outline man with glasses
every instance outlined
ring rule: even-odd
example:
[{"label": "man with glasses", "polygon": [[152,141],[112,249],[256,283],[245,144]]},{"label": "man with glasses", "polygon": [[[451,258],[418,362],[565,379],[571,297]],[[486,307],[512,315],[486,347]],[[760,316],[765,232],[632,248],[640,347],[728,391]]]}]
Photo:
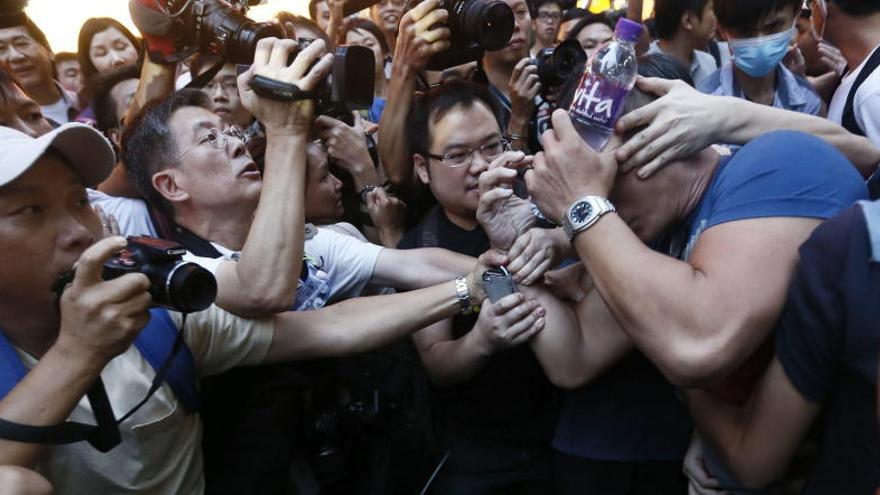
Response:
[{"label": "man with glasses", "polygon": [[[426,370],[435,386],[436,399],[432,405],[439,447],[448,454],[435,482],[438,494],[494,493],[498,490],[509,490],[513,493],[550,493],[549,445],[557,412],[556,394],[526,343],[540,328],[517,324],[502,329],[491,325],[491,319],[500,315],[513,321],[529,313],[540,320],[544,316],[528,302],[512,307],[499,304],[483,306],[479,315],[452,318],[428,327],[414,335],[414,341]],[[455,79],[433,89],[416,101],[407,126],[409,142],[418,178],[428,186],[439,204],[400,242],[400,248],[439,247],[474,256],[489,249],[489,239],[476,220],[480,194],[478,183],[480,174],[490,168],[523,161],[525,157],[522,153],[510,151],[503,137],[495,101],[483,87]]]},{"label": "man with glasses", "polygon": [[551,48],[555,46],[562,18],[562,2],[559,0],[538,0],[533,3],[532,16],[533,14],[532,27],[535,36],[535,40],[531,50],[531,54],[534,58],[543,48]]}]

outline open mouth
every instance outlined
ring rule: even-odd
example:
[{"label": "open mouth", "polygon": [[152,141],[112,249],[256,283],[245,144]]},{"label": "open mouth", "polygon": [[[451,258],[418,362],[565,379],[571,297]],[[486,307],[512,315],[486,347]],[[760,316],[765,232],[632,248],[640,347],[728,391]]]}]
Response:
[{"label": "open mouth", "polygon": [[255,164],[252,162],[246,166],[238,175],[242,177],[247,177],[252,178],[257,177],[258,179],[261,175],[259,170]]}]

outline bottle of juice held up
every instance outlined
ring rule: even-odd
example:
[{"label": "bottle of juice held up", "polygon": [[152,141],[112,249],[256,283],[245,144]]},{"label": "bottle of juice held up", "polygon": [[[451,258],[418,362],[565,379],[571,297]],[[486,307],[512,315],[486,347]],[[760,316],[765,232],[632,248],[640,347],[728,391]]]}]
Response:
[{"label": "bottle of juice held up", "polygon": [[583,140],[596,151],[601,150],[609,139],[627,96],[635,83],[637,72],[637,59],[634,47],[642,32],[642,25],[622,17],[617,24],[614,38],[599,49],[586,64],[584,73],[576,90],[569,112],[572,122]]}]

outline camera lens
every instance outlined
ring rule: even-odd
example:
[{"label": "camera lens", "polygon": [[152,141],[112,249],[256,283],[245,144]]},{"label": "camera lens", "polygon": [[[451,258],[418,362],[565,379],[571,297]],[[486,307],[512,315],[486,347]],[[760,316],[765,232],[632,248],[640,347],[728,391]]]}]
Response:
[{"label": "camera lens", "polygon": [[544,49],[539,54],[536,61],[538,68],[538,74],[541,84],[546,88],[557,86],[561,84],[573,74],[577,66],[586,61],[586,56],[577,40],[567,40],[560,43],[557,47]]},{"label": "camera lens", "polygon": [[514,31],[514,17],[511,8],[504,2],[500,0],[464,0],[458,4],[459,9],[453,9],[454,18],[462,35],[467,39],[477,43],[484,50],[497,50],[505,47],[509,41]]},{"label": "camera lens", "polygon": [[165,287],[167,300],[173,307],[182,312],[194,312],[201,311],[209,307],[216,300],[217,286],[214,276],[207,270],[191,262],[178,262],[167,276]]},{"label": "camera lens", "polygon": [[251,23],[242,24],[231,38],[227,47],[227,60],[232,63],[243,64],[252,64],[257,42],[261,39],[271,37],[284,38],[284,35],[277,25],[265,23]]}]

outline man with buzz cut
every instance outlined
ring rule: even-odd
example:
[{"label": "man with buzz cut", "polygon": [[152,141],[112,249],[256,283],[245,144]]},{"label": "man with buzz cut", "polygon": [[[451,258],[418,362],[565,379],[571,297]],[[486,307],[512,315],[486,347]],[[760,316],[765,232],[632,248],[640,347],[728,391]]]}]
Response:
[{"label": "man with buzz cut", "polygon": [[688,69],[693,80],[697,85],[707,78],[718,68],[714,58],[705,51],[710,41],[714,39],[716,28],[716,20],[713,8],[713,0],[656,0],[655,5],[655,20],[659,38],[651,44],[648,53],[662,53],[673,56]]}]

